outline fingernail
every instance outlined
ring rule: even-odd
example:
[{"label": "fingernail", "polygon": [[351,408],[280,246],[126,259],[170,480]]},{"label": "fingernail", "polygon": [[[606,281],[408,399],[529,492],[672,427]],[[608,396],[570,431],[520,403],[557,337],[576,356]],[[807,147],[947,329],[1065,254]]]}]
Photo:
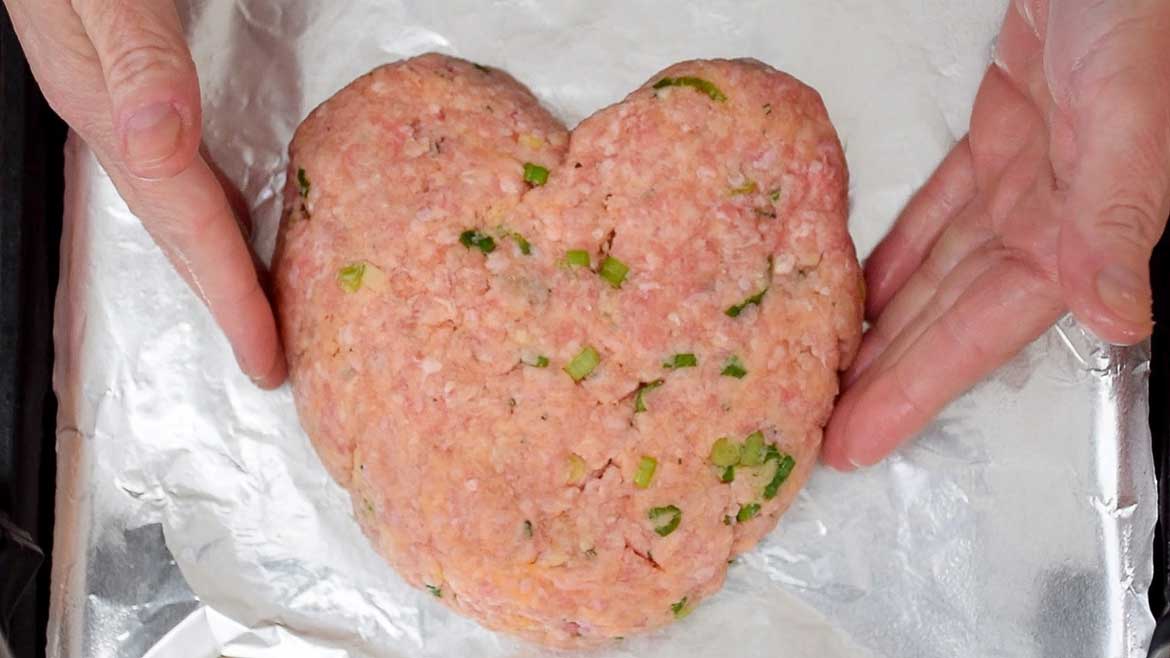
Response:
[{"label": "fingernail", "polygon": [[1150,323],[1152,315],[1151,301],[1146,293],[1145,279],[1131,270],[1115,264],[1105,267],[1098,275],[1096,285],[1101,301],[1119,318],[1126,321],[1145,325]]},{"label": "fingernail", "polygon": [[164,161],[173,155],[178,148],[182,133],[183,125],[182,119],[173,105],[166,103],[156,103],[137,110],[124,123],[126,158],[139,166],[155,164]]}]

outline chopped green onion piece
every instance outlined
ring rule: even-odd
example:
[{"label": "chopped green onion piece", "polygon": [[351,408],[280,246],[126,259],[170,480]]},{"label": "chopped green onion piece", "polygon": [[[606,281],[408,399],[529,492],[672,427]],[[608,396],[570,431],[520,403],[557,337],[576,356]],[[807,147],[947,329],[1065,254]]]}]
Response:
[{"label": "chopped green onion piece", "polygon": [[311,188],[311,183],[307,176],[305,169],[299,168],[297,172],[297,180],[299,188],[299,193],[302,198],[307,198]]},{"label": "chopped green onion piece", "polygon": [[541,186],[545,184],[549,176],[549,170],[542,166],[529,162],[525,162],[523,168],[523,177],[525,181],[535,186]]},{"label": "chopped green onion piece", "polygon": [[517,232],[514,232],[509,235],[516,243],[521,253],[526,256],[531,255],[531,245],[524,236]]},{"label": "chopped green onion piece", "polygon": [[675,78],[663,78],[652,86],[655,90],[673,86],[683,86],[690,87],[708,96],[713,100],[717,102],[722,102],[727,100],[726,95],[717,87],[712,83],[701,78],[690,76],[683,76]]},{"label": "chopped green onion piece", "polygon": [[459,240],[462,245],[469,249],[473,247],[477,248],[485,254],[491,253],[495,248],[495,242],[492,237],[477,230],[469,229],[460,234]]},{"label": "chopped green onion piece", "polygon": [[745,466],[758,466],[764,463],[766,455],[763,434],[759,430],[751,434],[745,439],[741,456],[740,463]]},{"label": "chopped green onion piece", "polygon": [[722,437],[715,441],[711,449],[709,457],[710,461],[717,466],[724,467],[733,466],[741,462],[742,446],[738,443],[733,441],[726,437]]},{"label": "chopped green onion piece", "polygon": [[725,310],[726,315],[733,318],[738,317],[749,305],[760,305],[768,289],[766,287],[759,292],[747,298],[742,302],[730,307]]},{"label": "chopped green onion piece", "polygon": [[442,598],[442,591],[441,587],[427,584],[426,587],[431,594],[437,598]]},{"label": "chopped green onion piece", "polygon": [[663,363],[663,368],[676,369],[697,366],[697,357],[692,353],[679,353],[672,356],[671,359]]},{"label": "chopped green onion piece", "polygon": [[533,528],[532,524],[530,520],[524,520],[524,533],[527,538],[533,538]]},{"label": "chopped green onion piece", "polygon": [[538,368],[546,368],[550,362],[548,357],[543,355],[539,355],[531,360],[520,359],[522,363],[531,367]]},{"label": "chopped green onion piece", "polygon": [[[776,457],[776,470],[772,478],[765,487],[764,492],[764,499],[769,500],[775,497],[779,489],[790,475],[795,466],[795,461],[792,456],[785,454]],[[773,449],[769,455],[769,460],[772,460]]]},{"label": "chopped green onion piece", "polygon": [[363,261],[359,261],[350,264],[340,269],[337,276],[338,283],[343,290],[349,293],[355,293],[361,288],[362,280],[366,270],[366,263]]},{"label": "chopped green onion piece", "polygon": [[599,364],[601,360],[600,355],[594,347],[586,345],[563,369],[575,382],[579,382],[589,375]]},{"label": "chopped green onion piece", "polygon": [[568,250],[565,255],[564,262],[570,266],[575,266],[590,267],[591,262],[589,252],[584,250]]},{"label": "chopped green onion piece", "polygon": [[727,466],[724,470],[721,476],[721,483],[730,483],[734,481],[735,477],[735,466]]},{"label": "chopped green onion piece", "polygon": [[721,375],[741,379],[746,376],[747,372],[743,364],[736,355],[732,355],[727,361],[721,372]]},{"label": "chopped green onion piece", "polygon": [[645,392],[652,390],[660,386],[664,383],[664,379],[659,379],[652,382],[640,384],[635,395],[635,413],[639,413],[647,411],[644,401],[643,396]]},{"label": "chopped green onion piece", "polygon": [[757,183],[749,178],[746,182],[739,186],[729,190],[729,195],[733,196],[754,194],[758,189]]},{"label": "chopped green onion piece", "polygon": [[680,509],[672,504],[667,506],[651,508],[648,513],[648,518],[653,522],[655,531],[658,535],[664,537],[670,535],[680,524],[682,513]]},{"label": "chopped green onion piece", "polygon": [[629,267],[619,260],[608,255],[602,262],[597,273],[615,288],[620,288],[629,271]]},{"label": "chopped green onion piece", "polygon": [[657,461],[654,457],[648,456],[642,456],[639,461],[633,481],[636,488],[645,489],[649,487],[651,483],[657,467]]},{"label": "chopped green onion piece", "polygon": [[760,505],[757,503],[750,503],[745,505],[741,505],[736,517],[737,522],[742,523],[752,519],[760,512]]},{"label": "chopped green onion piece", "polygon": [[671,609],[676,619],[683,619],[692,611],[688,606],[688,597],[685,596],[677,602],[671,605]]},{"label": "chopped green onion piece", "polygon": [[778,188],[769,193],[769,198],[774,202],[778,202],[780,198],[781,194],[781,190],[782,189]]}]

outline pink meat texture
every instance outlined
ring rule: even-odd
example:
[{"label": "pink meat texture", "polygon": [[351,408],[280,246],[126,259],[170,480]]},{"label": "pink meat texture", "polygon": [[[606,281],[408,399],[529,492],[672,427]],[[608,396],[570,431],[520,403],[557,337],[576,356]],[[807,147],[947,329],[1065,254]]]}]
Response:
[{"label": "pink meat texture", "polygon": [[306,118],[293,139],[286,207],[274,263],[275,289],[299,417],[331,475],[351,494],[356,517],[374,546],[406,580],[483,625],[557,648],[591,646],[676,622],[721,587],[730,561],[771,531],[813,469],[839,380],[860,342],[863,282],[847,227],[847,172],[842,149],[817,92],[755,60],[690,61],[669,67],[622,101],[591,116],[570,133],[520,84],[500,70],[433,54],[383,66],[348,85]]}]

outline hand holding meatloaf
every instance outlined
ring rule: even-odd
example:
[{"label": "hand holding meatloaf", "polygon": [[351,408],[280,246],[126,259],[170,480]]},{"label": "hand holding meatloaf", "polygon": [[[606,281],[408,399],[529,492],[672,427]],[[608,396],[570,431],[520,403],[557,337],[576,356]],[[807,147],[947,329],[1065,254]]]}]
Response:
[{"label": "hand holding meatloaf", "polygon": [[1149,258],[1170,214],[1170,3],[1160,0],[1103,3],[1084,0],[1015,0],[1009,9],[995,55],[976,100],[968,137],[960,142],[906,209],[895,228],[868,260],[869,312],[873,322],[827,433],[824,460],[840,469],[873,464],[931,420],[945,404],[1018,352],[1068,310],[1105,341],[1124,344],[1139,342],[1152,332]]},{"label": "hand holding meatloaf", "polygon": [[383,67],[354,82],[313,112],[293,138],[286,210],[274,264],[278,308],[300,418],[331,473],[352,495],[356,515],[372,542],[405,579],[486,625],[555,646],[590,645],[673,622],[721,586],[729,561],[773,528],[813,467],[837,389],[837,372],[849,364],[861,335],[861,273],[846,229],[847,175],[840,146],[817,93],[786,75],[751,60],[686,62],[661,72],[623,101],[586,120],[570,135],[507,73],[432,54]]}]

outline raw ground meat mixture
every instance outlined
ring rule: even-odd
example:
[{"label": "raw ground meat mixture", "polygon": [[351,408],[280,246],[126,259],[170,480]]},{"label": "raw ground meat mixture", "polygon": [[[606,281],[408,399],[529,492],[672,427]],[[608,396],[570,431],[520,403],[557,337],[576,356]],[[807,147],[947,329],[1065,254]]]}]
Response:
[{"label": "raw ground meat mixture", "polygon": [[722,586],[730,558],[752,547],[775,526],[812,470],[839,381],[859,342],[864,288],[847,225],[847,171],[841,147],[817,92],[785,74],[753,60],[690,61],[667,68],[621,102],[598,112],[570,133],[508,74],[447,56],[426,55],[380,68],[352,83],[314,111],[296,132],[274,269],[279,313],[300,419],[328,470],[352,495],[355,513],[371,542],[403,578],[485,625],[555,647],[589,646],[675,622]]}]

